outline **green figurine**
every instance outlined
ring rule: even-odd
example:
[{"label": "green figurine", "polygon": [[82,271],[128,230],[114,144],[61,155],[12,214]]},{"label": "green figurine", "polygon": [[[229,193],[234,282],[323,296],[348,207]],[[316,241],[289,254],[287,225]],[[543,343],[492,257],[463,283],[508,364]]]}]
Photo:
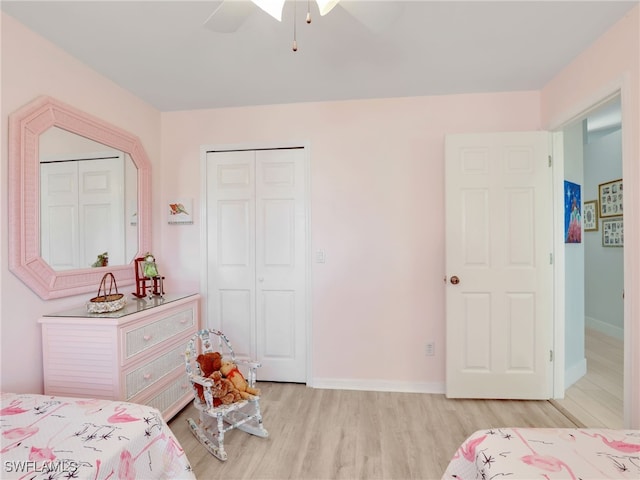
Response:
[{"label": "green figurine", "polygon": [[104,253],[98,255],[96,260],[91,266],[95,268],[96,267],[106,267],[108,264],[108,252],[104,252]]}]

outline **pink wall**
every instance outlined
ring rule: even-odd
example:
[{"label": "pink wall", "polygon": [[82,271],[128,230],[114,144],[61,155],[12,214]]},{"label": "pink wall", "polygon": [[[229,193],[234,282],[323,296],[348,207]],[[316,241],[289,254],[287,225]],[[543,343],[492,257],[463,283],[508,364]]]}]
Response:
[{"label": "pink wall", "polygon": [[[425,390],[443,388],[445,375],[444,362],[445,303],[443,278],[444,273],[444,137],[445,133],[524,130],[540,129],[538,92],[522,92],[316,103],[162,113],[162,185],[164,197],[194,197],[198,218],[201,169],[200,149],[202,145],[275,143],[294,139],[311,142],[311,220],[312,250],[323,249],[328,253],[326,264],[312,264],[313,379],[402,382],[411,383]],[[162,260],[176,285],[199,289],[200,221],[190,227],[162,226]],[[435,357],[424,357],[425,343],[431,340],[436,341]]]},{"label": "pink wall", "polygon": [[42,364],[39,326],[36,319],[43,314],[55,312],[84,303],[90,296],[80,296],[44,302],[8,270],[7,219],[7,167],[8,163],[7,136],[8,115],[40,95],[49,95],[127,130],[139,137],[153,164],[160,163],[160,113],[151,107],[24,27],[9,16],[2,12],[1,37],[2,79],[1,94],[2,140],[0,181],[2,185],[0,189],[0,218],[2,226],[2,248],[0,258],[0,283],[2,298],[0,309],[0,331],[1,355],[0,390],[20,392],[42,392]]},{"label": "pink wall", "polygon": [[640,200],[640,6],[635,8],[570,64],[543,89],[541,108],[544,128],[554,128],[570,119],[617,89],[622,90],[623,140],[623,170],[625,193],[625,244],[632,247],[624,250],[625,277],[625,350],[627,366],[625,381],[625,423],[634,428],[640,428],[640,253],[637,248],[640,242]]}]

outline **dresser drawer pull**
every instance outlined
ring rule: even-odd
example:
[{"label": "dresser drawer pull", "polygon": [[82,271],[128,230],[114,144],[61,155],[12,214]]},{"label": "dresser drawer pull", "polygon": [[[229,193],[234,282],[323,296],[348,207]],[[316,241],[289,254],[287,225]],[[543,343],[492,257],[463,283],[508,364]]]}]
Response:
[{"label": "dresser drawer pull", "polygon": [[148,341],[152,339],[153,336],[149,334],[145,335],[144,334],[143,339],[144,341]]},{"label": "dresser drawer pull", "polygon": [[189,320],[189,318],[183,317],[179,322],[182,324],[184,324],[188,322]]},{"label": "dresser drawer pull", "polygon": [[187,389],[189,385],[185,383],[184,382],[181,386],[182,391],[183,390]]},{"label": "dresser drawer pull", "polygon": [[143,377],[145,380],[149,380],[152,376],[152,374],[151,373],[147,373],[143,375]]}]

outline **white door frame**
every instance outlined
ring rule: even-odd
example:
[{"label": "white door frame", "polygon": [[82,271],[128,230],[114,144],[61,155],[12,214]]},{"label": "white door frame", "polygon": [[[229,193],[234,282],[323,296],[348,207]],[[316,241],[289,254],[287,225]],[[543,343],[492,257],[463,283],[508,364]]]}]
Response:
[{"label": "white door frame", "polygon": [[[633,384],[639,375],[632,376],[632,365],[640,365],[640,324],[634,326],[632,313],[638,311],[637,300],[634,295],[640,288],[634,281],[632,270],[637,254],[632,256],[631,249],[625,249],[623,264],[630,267],[624,269],[625,300],[624,305],[624,424],[625,428],[640,424],[640,418],[633,418],[640,414],[632,411],[632,406],[640,404],[640,385]],[[630,139],[634,135],[630,130],[632,123],[629,109],[625,104],[625,100],[634,98],[631,92],[631,80],[629,74],[625,75],[595,92],[573,108],[552,119],[546,127],[549,131],[557,132],[572,123],[579,120],[615,96],[620,95],[621,99],[622,131],[622,154],[623,178],[638,179],[638,162],[633,162]],[[554,398],[564,398],[564,384],[565,356],[564,339],[565,329],[564,306],[564,245],[560,236],[556,233],[555,256],[555,294],[554,351],[556,352],[554,366]],[[634,216],[629,215],[625,217],[625,236],[632,242],[639,238],[639,227]],[[563,182],[563,169],[554,164],[554,193]],[[632,181],[629,189],[625,184],[625,198],[632,202],[637,201],[636,186]],[[563,196],[554,195],[554,211],[559,212],[563,211]],[[556,232],[562,231],[564,227],[560,219],[554,219]],[[554,133],[554,156],[556,149]]]},{"label": "white door frame", "polygon": [[554,289],[553,350],[554,354],[553,371],[553,383],[552,398],[563,398],[565,393],[565,291],[564,218],[564,168],[563,135],[561,131],[551,131],[552,151],[553,214],[553,237]]},{"label": "white door frame", "polygon": [[311,241],[311,192],[310,141],[287,141],[285,142],[271,142],[232,144],[214,144],[202,145],[200,149],[200,172],[201,184],[200,207],[200,247],[202,263],[200,270],[200,290],[202,298],[201,305],[201,318],[204,319],[202,327],[207,329],[208,310],[208,283],[207,266],[209,261],[207,243],[207,152],[249,150],[259,150],[289,148],[304,148],[305,176],[305,185],[306,195],[304,207],[305,211],[305,229],[306,249],[307,253],[305,263],[305,305],[306,341],[306,384],[312,388],[312,308]]}]

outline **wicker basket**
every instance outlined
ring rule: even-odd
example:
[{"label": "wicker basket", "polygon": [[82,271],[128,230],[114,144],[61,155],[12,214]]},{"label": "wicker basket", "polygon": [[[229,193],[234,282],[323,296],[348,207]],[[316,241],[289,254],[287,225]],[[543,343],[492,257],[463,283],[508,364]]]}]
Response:
[{"label": "wicker basket", "polygon": [[[116,281],[112,273],[106,273],[102,278],[98,291],[97,296],[90,299],[86,306],[89,313],[104,313],[117,311],[123,308],[126,303],[126,299],[123,294],[118,293]],[[107,280],[109,280],[109,287],[107,292]],[[115,293],[111,292],[115,289]]]}]

